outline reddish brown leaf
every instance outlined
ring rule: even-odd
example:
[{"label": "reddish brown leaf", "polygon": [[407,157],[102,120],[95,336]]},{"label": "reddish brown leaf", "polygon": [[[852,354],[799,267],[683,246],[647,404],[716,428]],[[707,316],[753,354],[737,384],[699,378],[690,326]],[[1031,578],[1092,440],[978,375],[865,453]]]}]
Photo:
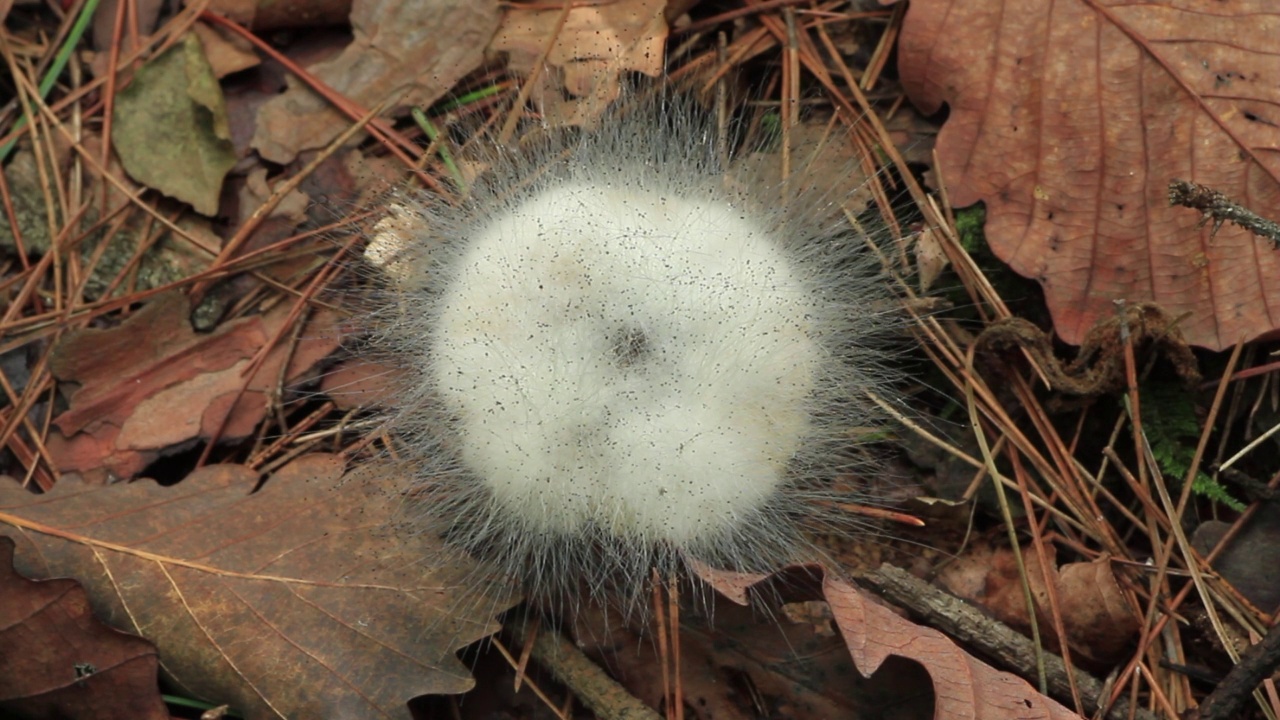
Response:
[{"label": "reddish brown leaf", "polygon": [[[495,608],[493,603],[481,603],[474,588],[459,587],[470,569],[444,564],[433,537],[390,532],[389,523],[402,498],[404,480],[369,469],[343,476],[342,462],[333,456],[311,454],[274,473],[261,490],[250,495],[258,476],[241,465],[205,467],[171,488],[141,481],[126,485],[92,486],[64,478],[49,494],[32,495],[11,481],[0,486],[0,530],[17,541],[16,567],[32,576],[72,575],[85,583],[101,618],[150,639],[160,648],[163,670],[189,694],[236,707],[250,717],[409,717],[405,701],[421,694],[464,692],[473,682],[453,652],[496,629],[491,616],[474,621],[460,612]],[[459,594],[475,602],[459,608]]]},{"label": "reddish brown leaf", "polygon": [[169,717],[158,691],[156,650],[152,644],[139,637],[114,630],[94,617],[83,587],[71,579],[30,581],[13,570],[14,542],[0,536],[0,649],[0,716],[55,717],[67,719],[126,720]]},{"label": "reddish brown leaf", "polygon": [[1113,300],[1156,301],[1173,316],[1191,315],[1179,325],[1191,343],[1219,349],[1280,327],[1280,257],[1268,242],[1229,225],[1212,236],[1195,211],[1167,205],[1167,184],[1175,177],[1208,185],[1266,217],[1280,209],[1280,63],[1276,62],[1275,39],[1280,36],[1280,12],[1272,0],[1188,0],[1175,5],[1114,0],[913,0],[906,15],[900,46],[900,71],[909,96],[927,113],[949,104],[951,113],[938,139],[939,171],[956,206],[987,203],[987,237],[994,252],[1018,272],[1041,282],[1060,337],[1077,344],[1096,321],[1114,314]]},{"label": "reddish brown leaf", "polygon": [[935,717],[940,720],[963,717],[986,718],[1078,720],[1078,715],[1034,690],[1028,683],[1013,675],[999,671],[969,655],[939,631],[916,625],[896,615],[887,608],[865,599],[849,584],[828,575],[824,580],[823,592],[858,668],[865,674],[873,673],[890,656],[904,657],[919,662],[928,670],[933,681],[936,700]]},{"label": "reddish brown leaf", "polygon": [[293,382],[340,343],[332,314],[319,312],[303,334],[303,339],[291,350],[287,341],[276,346],[251,378],[243,375],[256,353],[280,331],[291,308],[283,302],[267,314],[226,322],[212,333],[200,334],[191,329],[188,297],[176,293],[156,298],[119,326],[105,330],[87,329],[69,334],[55,349],[51,366],[56,377],[81,385],[71,397],[70,408],[53,421],[62,434],[52,433],[47,444],[60,472],[104,472],[119,478],[132,478],[163,450],[195,438],[208,439],[221,427],[220,438],[233,439],[249,435],[265,415],[267,394],[280,377],[283,363],[289,362],[283,378]]},{"label": "reddish brown leaf", "polygon": [[[777,574],[768,578],[702,569],[699,574],[727,598],[744,605],[752,592],[762,591],[767,596],[776,593],[778,587],[788,588],[789,600],[817,599],[818,594],[829,605],[836,625],[855,664],[864,677],[870,677],[891,657],[913,660],[925,668],[931,679],[935,696],[934,717],[938,720],[969,718],[976,720],[1027,720],[1035,719],[1079,720],[1079,716],[1053,700],[1039,693],[1017,676],[998,670],[971,656],[940,632],[913,623],[895,614],[889,609],[866,599],[851,585],[813,566],[788,574]],[[816,580],[821,588],[806,590],[804,586]]]}]

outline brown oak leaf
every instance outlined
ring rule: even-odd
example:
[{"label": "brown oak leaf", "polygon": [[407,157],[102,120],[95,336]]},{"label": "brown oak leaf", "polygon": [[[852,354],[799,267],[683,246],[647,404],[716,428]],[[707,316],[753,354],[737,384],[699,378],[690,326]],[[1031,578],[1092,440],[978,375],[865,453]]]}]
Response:
[{"label": "brown oak leaf", "polygon": [[348,474],[337,456],[315,454],[302,457],[271,475],[257,492],[258,474],[242,465],[209,465],[169,488],[147,481],[102,486],[64,477],[50,492],[36,496],[13,482],[0,483],[0,532],[17,542],[16,567],[30,577],[73,576],[86,586],[96,613],[113,625],[148,638],[160,649],[162,671],[186,694],[232,705],[248,718],[409,718],[406,702],[417,695],[464,692],[473,682],[454,652],[497,629],[492,616],[506,608],[482,598],[472,583],[475,569],[443,560],[438,541],[428,533],[401,533],[393,522],[408,490],[404,477],[371,464]]},{"label": "brown oak leaf", "polygon": [[937,141],[938,171],[955,206],[987,203],[987,238],[994,252],[1017,272],[1040,281],[1059,336],[1075,345],[1098,320],[1113,314],[1113,300],[1159,303],[1171,316],[1190,315],[1179,325],[1190,343],[1220,349],[1280,328],[1280,254],[1270,243],[1235,227],[1201,227],[1199,212],[1167,204],[1167,186],[1175,177],[1213,187],[1262,216],[1274,216],[1280,208],[1280,65],[1274,52],[1280,32],[1280,7],[1270,0],[1192,0],[1176,3],[1137,3],[1126,0],[913,0],[905,18],[899,49],[901,78],[911,100],[928,114],[947,104],[951,111]]}]

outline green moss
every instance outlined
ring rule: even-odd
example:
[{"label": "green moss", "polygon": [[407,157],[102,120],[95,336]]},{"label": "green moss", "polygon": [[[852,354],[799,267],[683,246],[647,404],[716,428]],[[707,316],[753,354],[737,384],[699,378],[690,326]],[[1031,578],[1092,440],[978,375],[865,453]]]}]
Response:
[{"label": "green moss", "polygon": [[982,253],[990,254],[984,233],[984,229],[986,217],[985,207],[981,202],[970,207],[956,210],[954,214],[957,233],[962,246],[972,257]]}]

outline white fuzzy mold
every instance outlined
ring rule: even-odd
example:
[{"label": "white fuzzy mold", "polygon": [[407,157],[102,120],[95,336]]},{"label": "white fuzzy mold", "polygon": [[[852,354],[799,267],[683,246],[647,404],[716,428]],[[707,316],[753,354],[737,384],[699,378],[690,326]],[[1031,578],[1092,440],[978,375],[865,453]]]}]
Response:
[{"label": "white fuzzy mold", "polygon": [[781,192],[781,178],[734,184],[714,157],[715,135],[694,103],[677,99],[611,115],[595,131],[513,152],[492,150],[487,170],[459,205],[424,197],[400,202],[367,251],[386,276],[369,346],[400,366],[390,425],[423,491],[412,506],[420,524],[541,597],[571,598],[582,588],[635,594],[655,567],[664,577],[692,562],[735,570],[768,571],[792,561],[817,559],[805,531],[846,531],[857,523],[837,506],[858,501],[836,477],[859,467],[856,435],[882,422],[865,391],[891,394],[885,360],[886,332],[901,327],[900,315],[877,262],[846,220],[842,196],[828,191]]}]

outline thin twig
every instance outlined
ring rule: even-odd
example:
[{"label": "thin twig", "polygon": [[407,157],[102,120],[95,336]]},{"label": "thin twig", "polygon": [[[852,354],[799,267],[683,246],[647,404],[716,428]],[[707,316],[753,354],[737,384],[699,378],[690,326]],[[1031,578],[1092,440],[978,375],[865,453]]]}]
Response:
[{"label": "thin twig", "polygon": [[594,663],[575,645],[558,632],[545,629],[533,640],[532,657],[561,683],[572,691],[590,711],[603,720],[662,720],[660,715],[636,698]]},{"label": "thin twig", "polygon": [[1175,179],[1170,181],[1168,188],[1168,197],[1171,205],[1180,205],[1202,211],[1202,224],[1213,221],[1212,233],[1216,234],[1222,225],[1228,221],[1243,229],[1270,241],[1274,249],[1280,246],[1280,223],[1262,217],[1234,202],[1224,194],[1207,186],[1185,180]]}]

